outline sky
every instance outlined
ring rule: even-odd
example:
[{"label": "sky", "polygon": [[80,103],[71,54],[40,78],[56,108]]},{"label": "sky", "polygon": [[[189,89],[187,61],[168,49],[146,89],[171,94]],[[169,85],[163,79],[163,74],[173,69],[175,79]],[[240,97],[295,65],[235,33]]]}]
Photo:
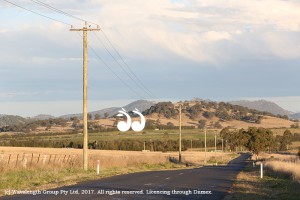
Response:
[{"label": "sky", "polygon": [[[272,101],[293,112],[300,112],[300,81],[299,77],[300,71],[300,1],[292,0],[175,0],[68,0],[62,1],[53,0],[44,2],[69,14],[99,25],[102,31],[88,32],[89,50],[88,68],[89,72],[89,112],[112,106],[123,106],[135,100],[142,99],[158,101],[188,100],[196,97],[218,101],[226,101],[242,99],[264,99]],[[4,1],[0,1],[0,114],[12,114],[24,116],[32,116],[43,113],[57,116],[65,114],[82,112],[82,33],[70,31],[70,23],[75,28],[83,28],[84,22],[54,12],[36,4],[29,0],[8,0],[14,3],[65,23],[54,21],[13,6]],[[94,24],[88,23],[94,28]]]}]

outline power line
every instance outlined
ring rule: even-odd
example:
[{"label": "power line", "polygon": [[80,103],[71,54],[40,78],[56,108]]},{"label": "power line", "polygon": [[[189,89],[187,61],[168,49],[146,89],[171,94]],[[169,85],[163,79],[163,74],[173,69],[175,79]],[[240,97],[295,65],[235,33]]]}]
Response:
[{"label": "power line", "polygon": [[115,73],[107,63],[102,59],[90,45],[88,45],[89,47],[99,60],[114,74],[125,86],[138,96],[143,99],[145,99],[144,97],[137,92],[124,81],[119,75]]},{"label": "power line", "polygon": [[[153,94],[142,82],[130,68],[123,58],[113,45],[112,43],[103,31],[102,30],[103,36],[104,34],[106,40],[108,41],[110,45],[128,69],[130,73],[130,75],[119,62],[112,54],[98,36],[95,34],[96,38],[101,42],[105,49],[117,63],[130,79],[142,90],[149,96],[152,98],[156,98]],[[98,24],[88,21],[70,14],[54,7],[38,0],[29,0],[32,1],[32,2],[49,9],[53,11],[71,18],[81,21],[88,22],[88,23],[98,25]],[[121,77],[116,74],[110,67],[96,52],[89,44],[89,46],[91,49],[95,54],[114,75],[127,87],[140,97],[144,98],[144,97],[131,88],[125,81],[121,79]],[[2,0],[10,4],[30,12],[49,19],[71,26],[72,25],[62,21],[61,21],[37,12],[21,6],[7,0]]]},{"label": "power line", "polygon": [[124,68],[115,57],[108,49],[100,38],[94,33],[95,36],[103,46],[105,49],[110,55],[123,71],[136,85],[148,95],[152,98],[153,98],[152,94],[150,93],[141,86],[140,83],[137,82]]},{"label": "power line", "polygon": [[138,77],[131,69],[127,63],[126,63],[124,59],[117,50],[112,43],[103,30],[102,31],[101,29],[102,33],[111,46],[114,50],[125,65],[133,76],[135,77],[145,90],[149,92],[150,94],[156,98],[157,98],[143,83]]},{"label": "power line", "polygon": [[91,24],[97,25],[99,25],[93,22],[88,21],[83,19],[70,14],[54,7],[50,5],[45,3],[38,0],[29,0],[32,1],[32,2],[37,4],[39,5],[47,8],[58,13],[62,14],[66,16],[80,21],[87,22]]},{"label": "power line", "polygon": [[23,9],[27,11],[38,15],[51,20],[62,23],[68,25],[72,25],[67,23],[53,18],[37,12],[24,7],[14,3],[7,0],[2,0],[4,1],[19,8]]},{"label": "power line", "polygon": [[[149,96],[152,98],[157,98],[143,83],[139,78],[131,69],[124,59],[117,50],[114,46],[113,44],[104,32],[105,31],[101,30],[105,38],[108,42],[109,44],[116,53],[121,60],[129,71],[130,73],[127,72],[124,68],[111,53],[102,42],[98,36],[94,33],[98,40],[102,43],[106,50],[118,64],[130,79],[142,90]],[[87,22],[91,24],[92,24],[99,25],[81,18],[75,16],[56,8],[50,5],[45,3],[38,0],[29,0],[39,5],[47,8],[51,10],[64,15],[80,21]]]},{"label": "power line", "polygon": [[[138,96],[143,99],[145,99],[144,97],[137,92],[131,87],[116,73],[115,73],[109,65],[109,64],[106,63],[97,53],[93,47],[89,44],[88,45],[88,46],[100,61],[106,66],[108,70],[114,74],[126,87]],[[81,37],[83,36],[79,34],[81,33],[78,33],[79,37]]]}]

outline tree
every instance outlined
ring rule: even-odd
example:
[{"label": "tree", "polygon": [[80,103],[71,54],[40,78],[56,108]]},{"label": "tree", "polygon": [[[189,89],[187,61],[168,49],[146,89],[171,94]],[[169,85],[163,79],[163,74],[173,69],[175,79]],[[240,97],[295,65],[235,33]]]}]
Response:
[{"label": "tree", "polygon": [[101,116],[100,114],[95,114],[94,119],[96,120],[100,120]]},{"label": "tree", "polygon": [[279,149],[283,151],[288,150],[288,145],[292,144],[293,135],[292,134],[289,130],[286,130],[283,135],[284,136],[279,137]]},{"label": "tree", "polygon": [[295,123],[290,126],[291,128],[298,129],[299,127],[299,123]]},{"label": "tree", "polygon": [[92,120],[92,116],[93,118],[92,114],[87,114],[88,120]]},{"label": "tree", "polygon": [[214,117],[214,113],[212,112],[205,111],[203,114],[203,118],[204,117],[208,119],[210,119]]},{"label": "tree", "polygon": [[204,129],[206,125],[206,120],[199,120],[198,123],[199,123],[198,126],[199,129]]},{"label": "tree", "polygon": [[76,115],[75,117],[71,117],[70,120],[74,122],[72,123],[79,123],[80,121],[78,117]]},{"label": "tree", "polygon": [[104,116],[105,119],[109,117],[109,113],[106,112],[105,111]]},{"label": "tree", "polygon": [[274,139],[272,131],[268,129],[251,127],[252,128],[249,128],[247,132],[249,139],[246,145],[250,151],[251,151],[258,156],[261,151],[267,150],[267,148],[271,148],[272,142],[273,144]]},{"label": "tree", "polygon": [[218,120],[217,122],[215,122],[213,126],[215,127],[213,128],[220,129],[222,128],[222,126]]}]

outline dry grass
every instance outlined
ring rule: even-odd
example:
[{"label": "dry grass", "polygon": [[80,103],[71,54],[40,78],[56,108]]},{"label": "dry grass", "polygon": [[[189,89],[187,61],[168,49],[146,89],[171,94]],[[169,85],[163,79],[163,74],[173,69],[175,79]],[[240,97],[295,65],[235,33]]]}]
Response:
[{"label": "dry grass", "polygon": [[[221,125],[224,127],[230,126],[230,127],[239,129],[243,128],[254,127],[275,128],[287,127],[288,129],[293,123],[295,123],[288,120],[269,116],[264,116],[260,124],[250,123],[245,122],[236,120],[221,122]],[[197,128],[198,122],[199,120],[203,119],[207,120],[207,124],[213,123],[219,121],[219,119],[215,117],[209,120],[201,116],[200,116],[195,120],[191,120],[187,115],[183,114],[182,117],[182,125],[187,126],[196,126]],[[147,119],[155,120],[159,119],[162,124],[168,124],[166,123],[171,122],[176,126],[180,125],[179,124],[179,120],[178,119],[174,119],[172,118],[168,119],[164,117],[160,116],[159,118],[157,114],[153,114],[149,116],[147,116]]]},{"label": "dry grass", "polygon": [[[69,158],[68,162],[76,166],[81,167],[82,155],[82,149],[52,148],[45,148],[23,147],[0,147],[0,163],[8,163],[9,155],[11,154],[10,166],[13,166],[17,161],[17,156],[19,153],[18,163],[20,163],[16,165],[22,165],[23,161],[24,153],[27,163],[36,163],[43,166],[47,165],[48,163],[52,163],[56,164],[65,161]],[[159,164],[167,161],[171,157],[178,159],[178,152],[168,152],[164,153],[160,152],[147,152],[129,151],[107,150],[89,150],[90,161],[89,165],[92,167],[96,165],[97,160],[100,160],[102,168],[107,168],[119,166],[127,167],[129,166],[133,166],[139,163],[155,164]],[[182,157],[183,161],[195,164],[196,165],[203,165],[205,158],[205,153],[197,151],[186,151],[182,153]],[[212,160],[217,160],[220,164],[224,164],[228,163],[231,159],[237,156],[237,154],[216,152],[218,153],[211,152],[207,152],[206,157],[207,161]],[[41,159],[37,163],[39,154]]]},{"label": "dry grass", "polygon": [[261,159],[265,160],[264,165],[268,168],[276,172],[283,173],[284,173],[291,176],[293,180],[299,181],[300,183],[300,161],[299,157],[295,155],[275,154],[261,153],[259,157],[259,159]]},{"label": "dry grass", "polygon": [[291,175],[293,179],[294,180],[298,181],[300,184],[300,161],[293,163],[295,162],[277,161],[267,161],[265,164],[265,166],[271,169],[276,172],[285,173]]},{"label": "dry grass", "polygon": [[294,155],[283,154],[269,153],[264,153],[264,152],[259,154],[258,159],[262,159],[268,161],[279,161],[292,162],[290,161],[294,162],[298,160],[298,156]]},{"label": "dry grass", "polygon": [[[0,147],[0,169],[4,170],[8,169],[25,168],[50,167],[56,167],[61,168],[70,166],[79,168],[82,167],[82,150],[78,149],[69,149],[47,148],[16,147]],[[165,163],[168,159],[168,154],[163,154],[159,152],[146,152],[120,151],[98,150],[89,150],[89,166],[93,168],[96,166],[97,160],[100,160],[101,168],[106,169],[114,167],[128,167],[143,163],[152,164],[158,164]]]},{"label": "dry grass", "polygon": [[265,200],[267,199],[272,200],[276,200],[289,199],[293,200],[299,199],[300,192],[299,189],[300,185],[296,182],[291,180],[289,177],[282,173],[275,172],[269,168],[264,168],[264,177],[262,180],[260,177],[260,170],[259,166],[253,167],[251,160],[243,171],[239,173],[232,187],[229,192],[229,194],[223,199],[228,200],[250,200],[254,199],[259,200]]}]

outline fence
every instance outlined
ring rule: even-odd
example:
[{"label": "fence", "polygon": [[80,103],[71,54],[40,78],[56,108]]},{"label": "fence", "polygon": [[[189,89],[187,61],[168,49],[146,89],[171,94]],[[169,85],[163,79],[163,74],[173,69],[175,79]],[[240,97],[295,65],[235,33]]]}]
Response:
[{"label": "fence", "polygon": [[[82,167],[82,154],[51,154],[33,153],[5,154],[1,153],[0,156],[0,171],[6,170],[19,169],[49,168],[50,167],[55,168]],[[160,153],[146,153],[114,152],[109,152],[103,153],[89,155],[89,166],[94,168],[97,164],[97,160],[100,160],[102,169],[105,169],[113,167],[126,167],[135,166],[142,163],[153,164],[158,164],[166,162],[168,160],[168,156]]]},{"label": "fence", "polygon": [[0,154],[0,166],[2,170],[7,170],[19,168],[33,168],[46,166],[49,167],[60,167],[64,166],[69,167],[73,167],[78,159],[78,155],[58,154],[42,154],[32,153],[28,154],[24,153],[22,154]]}]

